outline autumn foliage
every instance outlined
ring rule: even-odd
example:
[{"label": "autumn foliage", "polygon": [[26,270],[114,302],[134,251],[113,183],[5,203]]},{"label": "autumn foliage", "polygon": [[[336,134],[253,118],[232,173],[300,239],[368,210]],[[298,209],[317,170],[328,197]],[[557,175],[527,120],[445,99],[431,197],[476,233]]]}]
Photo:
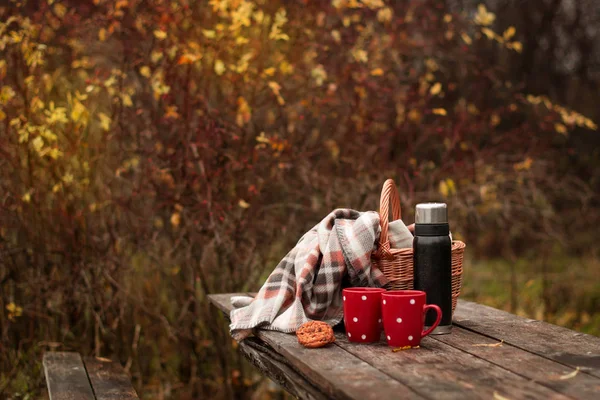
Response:
[{"label": "autumn foliage", "polygon": [[556,242],[568,247],[572,232],[586,225],[582,216],[595,194],[585,181],[569,168],[568,134],[574,129],[598,129],[593,121],[538,94],[522,92],[518,82],[511,82],[501,61],[525,51],[513,26],[494,28],[494,15],[482,5],[474,15],[448,13],[437,1],[334,0],[330,1],[211,0],[207,2],[148,0],[91,1],[21,0],[0,5],[0,198],[0,393],[37,393],[43,386],[39,363],[39,354],[50,349],[72,350],[121,360],[146,398],[246,396],[258,387],[261,380],[243,365],[226,333],[222,318],[205,301],[208,293],[256,290],[277,261],[305,230],[336,206],[376,210],[381,182],[391,176],[398,183],[407,220],[417,201],[439,199],[450,202],[455,233],[469,243],[472,254],[517,256]]}]

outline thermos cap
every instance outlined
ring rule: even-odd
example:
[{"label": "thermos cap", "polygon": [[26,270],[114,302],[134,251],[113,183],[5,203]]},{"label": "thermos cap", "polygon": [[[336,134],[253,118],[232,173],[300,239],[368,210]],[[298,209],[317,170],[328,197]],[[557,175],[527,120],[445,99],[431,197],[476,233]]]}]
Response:
[{"label": "thermos cap", "polygon": [[420,224],[440,224],[448,222],[447,209],[447,205],[444,203],[419,203],[416,207],[415,223]]}]

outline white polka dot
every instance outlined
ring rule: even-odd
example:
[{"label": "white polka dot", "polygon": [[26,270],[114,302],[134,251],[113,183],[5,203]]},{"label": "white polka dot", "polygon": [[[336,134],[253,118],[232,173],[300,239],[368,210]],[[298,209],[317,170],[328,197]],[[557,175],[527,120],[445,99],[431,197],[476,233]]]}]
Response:
[{"label": "white polka dot", "polygon": [[343,296],[343,300],[346,301],[346,296]]},{"label": "white polka dot", "polygon": [[413,299],[411,299],[410,302],[410,304],[415,304],[415,300]]},{"label": "white polka dot", "polygon": [[366,335],[363,334],[361,337],[364,341],[366,339]]},{"label": "white polka dot", "polygon": [[383,304],[385,305],[386,304],[386,300],[383,300]]},{"label": "white polka dot", "polygon": [[391,338],[388,334],[387,339],[390,340],[391,340]]},{"label": "white polka dot", "polygon": [[347,333],[348,337],[351,337],[352,336],[350,332]]},{"label": "white polka dot", "polygon": [[366,300],[367,298],[367,296],[363,295],[362,298],[362,300]]},{"label": "white polka dot", "polygon": [[408,339],[410,341],[414,340],[413,339],[413,336],[409,336]]},{"label": "white polka dot", "polygon": [[353,320],[354,322],[358,322],[358,318],[356,317],[354,317]]},{"label": "white polka dot", "polygon": [[381,323],[381,319],[379,319],[378,322]]},{"label": "white polka dot", "polygon": [[396,319],[397,323],[401,323],[402,322],[402,318],[398,318]]}]

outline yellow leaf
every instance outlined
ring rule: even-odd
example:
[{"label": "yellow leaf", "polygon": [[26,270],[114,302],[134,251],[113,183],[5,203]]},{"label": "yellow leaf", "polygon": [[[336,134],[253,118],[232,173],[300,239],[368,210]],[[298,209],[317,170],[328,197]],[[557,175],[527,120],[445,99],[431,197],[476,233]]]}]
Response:
[{"label": "yellow leaf", "polygon": [[151,55],[150,55],[152,63],[156,63],[162,59],[163,55],[163,54],[161,51],[155,50],[153,51],[152,51]]},{"label": "yellow leaf", "polygon": [[566,126],[561,123],[557,123],[556,122],[555,127],[556,132],[561,133],[559,134],[565,135],[567,134],[567,130]]},{"label": "yellow leaf", "polygon": [[145,77],[148,78],[151,76],[151,71],[149,67],[147,66],[142,66],[140,69],[140,74]]},{"label": "yellow leaf", "polygon": [[432,110],[433,114],[444,116],[448,115],[447,114],[447,111],[443,108],[436,108]]},{"label": "yellow leaf", "polygon": [[501,121],[501,119],[498,114],[494,113],[491,115],[490,122],[493,127],[494,127],[498,125]]},{"label": "yellow leaf", "polygon": [[240,96],[238,99],[238,108],[236,117],[236,121],[237,125],[241,127],[250,121],[251,117],[251,109],[248,103],[244,97]]},{"label": "yellow leaf", "polygon": [[357,62],[361,62],[366,63],[368,60],[368,52],[362,49],[353,49],[352,52],[352,54],[354,58]]},{"label": "yellow leaf", "polygon": [[495,38],[496,36],[495,32],[488,28],[482,28],[481,30],[487,38],[491,40]]},{"label": "yellow leaf", "polygon": [[274,67],[269,67],[271,68],[267,68],[263,71],[266,76],[273,76],[275,74],[276,70]]},{"label": "yellow leaf", "polygon": [[69,184],[70,184],[74,181],[74,177],[72,173],[69,172],[65,174],[62,179],[64,183]]},{"label": "yellow leaf", "polygon": [[177,227],[180,225],[181,219],[181,215],[179,212],[175,212],[171,215],[170,220],[170,222],[173,227]]},{"label": "yellow leaf", "polygon": [[101,128],[105,131],[109,131],[111,122],[111,118],[107,115],[106,114],[101,112],[102,113],[99,113],[100,124]]},{"label": "yellow leaf", "polygon": [[411,109],[408,114],[408,118],[410,121],[418,123],[421,119],[421,113],[416,109]]},{"label": "yellow leaf", "polygon": [[25,193],[21,198],[23,202],[28,203],[31,201],[31,191],[29,191]]},{"label": "yellow leaf", "polygon": [[331,155],[333,159],[337,161],[339,157],[340,151],[340,149],[338,145],[335,141],[330,139],[331,140],[326,140],[325,143],[324,143],[329,150]]},{"label": "yellow leaf", "polygon": [[436,95],[440,93],[442,88],[442,87],[441,83],[437,82],[430,88],[430,94],[432,95]]},{"label": "yellow leaf", "polygon": [[371,73],[372,76],[382,76],[384,73],[383,69],[379,68],[376,68],[372,70]]},{"label": "yellow leaf", "polygon": [[462,32],[461,35],[462,40],[468,45],[471,45],[472,43],[472,39],[464,32]]},{"label": "yellow leaf", "polygon": [[65,5],[59,3],[54,6],[54,12],[61,18],[63,18],[67,11],[67,9]]},{"label": "yellow leaf", "polygon": [[514,26],[510,26],[504,31],[503,36],[505,40],[508,40],[510,39],[515,35],[516,31],[516,30]]},{"label": "yellow leaf", "polygon": [[127,107],[131,107],[133,104],[132,100],[129,94],[125,93],[121,95],[121,98],[124,106]]},{"label": "yellow leaf", "polygon": [[484,4],[479,4],[477,13],[475,16],[474,20],[476,24],[484,26],[488,26],[492,24],[495,20],[496,17],[494,13],[488,12]]},{"label": "yellow leaf", "polygon": [[31,142],[34,149],[38,152],[39,152],[42,150],[44,143],[42,137],[38,136]]},{"label": "yellow leaf", "polygon": [[202,30],[203,35],[208,38],[215,38],[216,36],[216,32],[213,30]]},{"label": "yellow leaf", "polygon": [[521,42],[517,41],[513,41],[511,45],[513,49],[519,53],[523,52],[522,51],[522,46]]},{"label": "yellow leaf", "polygon": [[517,163],[514,164],[513,167],[516,170],[514,171],[528,170],[531,168],[533,161],[534,160],[529,157],[527,157],[524,161]]},{"label": "yellow leaf", "polygon": [[242,199],[240,199],[238,203],[239,207],[246,209],[250,207],[250,204],[244,200]]},{"label": "yellow leaf", "polygon": [[471,346],[476,347],[502,347],[503,345],[504,340],[501,340],[500,342],[488,344],[474,344]]},{"label": "yellow leaf", "polygon": [[215,73],[220,76],[226,71],[226,68],[224,62],[220,60],[216,60],[215,62],[214,69]]},{"label": "yellow leaf", "polygon": [[448,14],[445,14],[443,19],[444,21],[444,22],[448,23],[452,21],[452,15]]},{"label": "yellow leaf", "polygon": [[336,43],[340,43],[341,41],[341,35],[339,31],[337,30],[330,31],[333,38]]},{"label": "yellow leaf", "polygon": [[99,40],[103,42],[104,41],[106,40],[106,30],[105,28],[101,28],[98,32],[98,36]]},{"label": "yellow leaf", "polygon": [[288,62],[284,60],[280,63],[279,68],[282,74],[288,75],[292,73],[294,69],[294,67]]},{"label": "yellow leaf", "polygon": [[393,16],[393,12],[391,8],[389,7],[384,7],[386,8],[381,8],[377,13],[377,20],[383,23],[389,22],[392,20]]},{"label": "yellow leaf", "polygon": [[496,391],[494,391],[493,394],[493,399],[496,400],[511,400],[501,395]]},{"label": "yellow leaf", "polygon": [[167,33],[165,31],[161,30],[154,30],[153,35],[159,40],[163,40],[167,37]]},{"label": "yellow leaf", "polygon": [[447,197],[449,193],[447,185],[445,181],[440,181],[439,186],[439,191],[442,196]]},{"label": "yellow leaf", "polygon": [[180,115],[178,114],[177,110],[177,106],[167,106],[165,112],[164,117],[168,119],[170,118],[174,119],[178,119]]},{"label": "yellow leaf", "polygon": [[574,371],[565,375],[560,376],[559,379],[561,380],[565,380],[574,378],[578,373],[580,369],[578,366]]},{"label": "yellow leaf", "polygon": [[6,115],[3,110],[0,109],[0,121],[4,121],[2,120],[6,119]]}]

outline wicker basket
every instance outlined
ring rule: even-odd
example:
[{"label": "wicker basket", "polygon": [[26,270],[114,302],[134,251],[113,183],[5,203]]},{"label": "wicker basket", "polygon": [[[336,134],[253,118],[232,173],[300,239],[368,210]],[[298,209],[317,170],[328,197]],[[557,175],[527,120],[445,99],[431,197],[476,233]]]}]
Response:
[{"label": "wicker basket", "polygon": [[[389,178],[384,184],[382,189],[380,201],[380,218],[381,230],[379,246],[376,252],[374,252],[371,259],[372,263],[380,269],[389,281],[387,287],[389,290],[408,289],[413,289],[413,248],[396,249],[390,248],[388,235],[389,215],[390,204],[392,209],[392,220],[397,220],[401,218],[401,209],[399,196],[394,181]],[[465,244],[461,241],[452,241],[452,286],[453,310],[455,310],[462,283],[463,264]]]}]

